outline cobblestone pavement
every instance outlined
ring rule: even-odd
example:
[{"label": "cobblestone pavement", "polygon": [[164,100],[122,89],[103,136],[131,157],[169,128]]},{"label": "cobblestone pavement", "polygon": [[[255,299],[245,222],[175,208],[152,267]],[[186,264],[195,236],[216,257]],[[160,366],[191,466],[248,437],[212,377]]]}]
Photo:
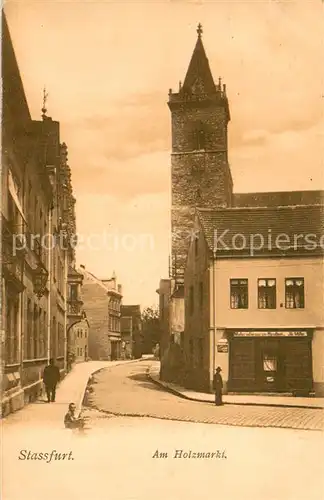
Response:
[{"label": "cobblestone pavement", "polygon": [[[321,459],[324,434],[292,429],[239,427],[263,417],[262,427],[269,425],[269,410],[275,410],[271,418],[283,421],[284,415],[309,415],[310,421],[314,414],[321,415],[321,410],[304,410],[298,414],[285,409],[279,417],[278,408],[246,407],[232,406],[217,408],[209,404],[188,401],[166,392],[147,380],[145,371],[150,362],[143,361],[117,366],[112,363],[100,363],[105,369],[93,377],[98,381],[91,396],[105,408],[117,414],[152,414],[153,418],[125,418],[91,409],[84,411],[90,417],[89,426],[82,432],[65,429],[62,418],[69,400],[77,401],[91,370],[99,368],[99,364],[77,366],[60,385],[56,404],[35,403],[10,416],[2,421],[2,474],[4,478],[1,491],[3,500],[33,500],[67,498],[71,500],[106,500],[110,497],[114,500],[182,500],[195,500],[203,496],[209,498],[210,485],[215,485],[214,495],[221,499],[242,500],[322,500],[324,488],[323,467]],[[208,425],[189,421],[228,424],[232,425]],[[198,459],[197,453],[207,453],[208,457]],[[39,458],[41,453],[49,457],[46,461]]]},{"label": "cobblestone pavement", "polygon": [[228,405],[217,407],[212,404],[185,400],[165,391],[149,380],[146,373],[151,364],[150,360],[116,367],[112,370],[102,370],[94,376],[94,383],[86,401],[86,405],[115,415],[126,416],[138,416],[192,422],[252,427],[273,427],[312,430],[324,430],[323,410],[317,409]]}]

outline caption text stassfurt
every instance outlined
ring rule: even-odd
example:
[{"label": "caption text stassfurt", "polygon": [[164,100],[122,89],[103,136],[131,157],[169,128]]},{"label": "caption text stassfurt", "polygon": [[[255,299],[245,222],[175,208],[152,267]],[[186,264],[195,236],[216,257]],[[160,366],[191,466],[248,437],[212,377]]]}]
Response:
[{"label": "caption text stassfurt", "polygon": [[50,451],[52,452],[35,452],[27,449],[23,449],[19,451],[18,460],[27,460],[44,461],[47,463],[54,461],[70,460],[74,460],[74,458],[71,451],[62,453],[55,450]]}]

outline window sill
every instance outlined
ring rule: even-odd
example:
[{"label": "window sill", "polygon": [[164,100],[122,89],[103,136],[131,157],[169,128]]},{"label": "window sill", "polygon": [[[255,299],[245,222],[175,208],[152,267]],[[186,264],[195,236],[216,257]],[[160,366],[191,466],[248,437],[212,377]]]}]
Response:
[{"label": "window sill", "polygon": [[302,311],[306,309],[305,307],[301,308],[303,307],[297,308],[286,308],[285,306],[284,310],[289,311]]},{"label": "window sill", "polygon": [[41,358],[27,359],[23,360],[23,364],[40,364],[46,362],[47,362],[47,357],[43,357]]},{"label": "window sill", "polygon": [[258,307],[258,310],[261,311],[267,311],[267,312],[272,310],[275,311],[275,310],[280,309],[280,307],[278,308],[277,307],[271,308],[262,308]]}]

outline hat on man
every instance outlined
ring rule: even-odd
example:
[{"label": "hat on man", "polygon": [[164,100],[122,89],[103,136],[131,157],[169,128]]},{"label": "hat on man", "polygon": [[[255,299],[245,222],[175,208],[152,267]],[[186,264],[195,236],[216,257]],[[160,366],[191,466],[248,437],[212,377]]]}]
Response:
[{"label": "hat on man", "polygon": [[218,372],[222,371],[221,367],[219,365],[216,369],[216,372]]}]

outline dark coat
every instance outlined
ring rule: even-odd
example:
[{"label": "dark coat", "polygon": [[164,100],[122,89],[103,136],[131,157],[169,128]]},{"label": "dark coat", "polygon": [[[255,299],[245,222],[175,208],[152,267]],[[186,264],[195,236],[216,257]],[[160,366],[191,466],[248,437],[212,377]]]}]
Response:
[{"label": "dark coat", "polygon": [[60,372],[58,367],[53,365],[49,365],[45,367],[43,375],[43,380],[45,385],[50,386],[55,386],[58,382],[60,379]]},{"label": "dark coat", "polygon": [[222,377],[220,373],[216,372],[213,379],[213,386],[215,391],[220,391],[223,387],[223,382]]}]

